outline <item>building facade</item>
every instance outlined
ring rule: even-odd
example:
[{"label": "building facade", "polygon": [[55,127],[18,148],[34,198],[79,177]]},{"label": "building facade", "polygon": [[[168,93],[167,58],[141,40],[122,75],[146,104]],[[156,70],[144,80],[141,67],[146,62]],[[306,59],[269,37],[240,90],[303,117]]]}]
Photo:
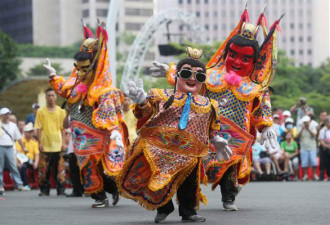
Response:
[{"label": "building facade", "polygon": [[[204,40],[211,43],[215,41],[223,41],[230,33],[239,20],[247,1],[251,22],[255,24],[259,15],[267,4],[266,16],[270,24],[280,17],[283,12],[285,16],[281,22],[282,33],[278,33],[278,47],[286,52],[287,56],[293,59],[296,66],[309,65],[314,67],[318,66],[326,60],[330,55],[330,30],[329,15],[330,11],[329,0],[229,0],[157,0],[157,11],[167,8],[177,7],[195,14],[200,20],[200,22],[205,31],[203,34],[205,36]],[[172,32],[184,32],[186,28],[179,25],[172,30]]]},{"label": "building facade", "polygon": [[0,0],[0,29],[7,33],[18,43],[29,43],[37,45],[52,46],[63,46],[70,45],[79,41],[82,40],[82,30],[80,21],[81,15],[81,0],[46,0]]}]

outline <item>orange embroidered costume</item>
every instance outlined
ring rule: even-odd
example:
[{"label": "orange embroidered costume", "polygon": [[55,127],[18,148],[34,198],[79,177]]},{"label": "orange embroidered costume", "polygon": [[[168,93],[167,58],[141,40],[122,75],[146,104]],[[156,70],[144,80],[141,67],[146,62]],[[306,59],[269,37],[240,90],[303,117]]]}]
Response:
[{"label": "orange embroidered costume", "polygon": [[[139,104],[135,108],[134,113],[137,118],[140,129],[139,136],[132,145],[129,158],[125,162],[123,170],[117,179],[121,195],[139,202],[146,209],[152,210],[157,209],[156,223],[163,222],[168,214],[175,210],[171,199],[177,191],[180,215],[183,221],[205,221],[204,217],[197,215],[195,208],[199,208],[199,202],[206,204],[207,199],[201,192],[200,183],[203,178],[203,163],[202,158],[208,154],[210,142],[210,137],[214,137],[215,131],[220,130],[219,111],[215,111],[213,107],[218,108],[216,102],[198,94],[202,82],[204,86],[206,77],[204,64],[193,58],[188,58],[180,61],[178,67],[182,68],[174,90],[151,89],[143,102],[143,94],[135,94],[144,90],[141,84],[140,90],[133,89],[132,93],[137,96],[137,100],[132,99]],[[195,80],[191,78],[195,68],[199,68],[202,72],[196,71]],[[188,48],[188,52],[191,57],[193,50]],[[195,90],[188,93],[187,89]]]},{"label": "orange embroidered costume", "polygon": [[84,26],[85,39],[82,44],[80,51],[75,56],[76,62],[72,74],[66,82],[61,76],[51,76],[50,84],[58,94],[67,99],[69,106],[74,150],[83,177],[85,192],[91,195],[97,202],[92,207],[104,207],[108,204],[106,199],[105,190],[113,194],[114,201],[118,201],[118,194],[116,185],[114,181],[110,176],[117,176],[121,169],[124,161],[125,153],[124,149],[127,144],[127,129],[123,119],[122,111],[123,95],[121,91],[112,86],[108,55],[106,30],[102,27],[98,25],[97,32],[97,39],[90,38],[93,35],[88,28]]},{"label": "orange embroidered costume", "polygon": [[[266,148],[270,143],[273,147],[274,133],[270,128],[272,125],[272,119],[270,97],[268,87],[273,78],[276,66],[277,54],[276,29],[279,29],[279,24],[280,20],[275,21],[268,32],[266,26],[266,19],[263,12],[259,17],[257,26],[248,23],[249,19],[247,10],[245,9],[238,24],[229,36],[222,44],[208,63],[206,86],[206,91],[210,98],[217,101],[221,115],[221,128],[220,135],[228,140],[228,144],[234,153],[228,161],[218,161],[215,156],[216,154],[210,150],[210,154],[204,160],[205,169],[207,173],[209,181],[213,183],[213,189],[220,183],[222,194],[222,200],[226,209],[225,202],[234,207],[228,210],[238,210],[233,204],[238,191],[238,184],[246,184],[249,180],[252,160],[251,147],[255,139],[256,133],[256,129],[263,134],[264,139],[269,138]],[[166,75],[169,83],[174,84],[174,80],[176,72],[175,66],[172,63]],[[262,27],[265,39],[260,49],[256,37],[259,27]]]}]

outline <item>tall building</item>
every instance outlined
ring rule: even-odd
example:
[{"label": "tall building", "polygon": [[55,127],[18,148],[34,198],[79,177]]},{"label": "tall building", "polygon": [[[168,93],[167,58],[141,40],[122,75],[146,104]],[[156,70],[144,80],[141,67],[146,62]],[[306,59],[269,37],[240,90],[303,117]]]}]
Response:
[{"label": "tall building", "polygon": [[[289,57],[293,59],[296,66],[305,65],[318,66],[328,58],[330,57],[330,28],[329,18],[330,10],[329,0],[228,0],[158,0],[156,7],[157,11],[176,7],[195,14],[198,18],[205,31],[201,34],[207,42],[222,41],[227,37],[238,22],[241,14],[245,6],[245,2],[248,2],[248,9],[251,21],[250,22],[255,23],[259,15],[267,4],[266,16],[270,24],[280,17],[283,12],[285,16],[281,22],[282,33],[278,33],[278,45],[279,49],[283,49]],[[185,32],[186,27],[178,25],[170,32]]]},{"label": "tall building", "polygon": [[69,1],[63,0],[0,0],[0,29],[11,36],[16,41],[19,43],[31,43],[36,45],[55,46],[64,46],[73,44],[82,39],[82,30],[80,22],[81,14],[81,0],[71,0]]},{"label": "tall building", "polygon": [[[153,16],[154,12],[154,0],[121,0],[121,4],[119,8],[116,30],[117,32],[117,38],[121,38],[124,34],[133,35],[137,35],[146,21]],[[87,24],[91,27],[97,27],[97,17],[102,21],[106,21],[110,0],[82,0],[82,13],[83,17]],[[127,44],[121,39],[118,43],[117,50],[124,55],[127,56],[131,46],[131,44]],[[150,66],[151,61],[155,59],[154,47],[152,47],[147,54],[143,64],[145,66]]]}]

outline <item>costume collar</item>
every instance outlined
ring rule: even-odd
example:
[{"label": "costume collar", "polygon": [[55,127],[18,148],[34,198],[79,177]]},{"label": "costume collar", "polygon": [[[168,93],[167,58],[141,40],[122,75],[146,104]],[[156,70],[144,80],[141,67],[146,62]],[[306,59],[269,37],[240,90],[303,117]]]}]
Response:
[{"label": "costume collar", "polygon": [[[196,93],[197,94],[192,94],[191,103],[191,109],[194,111],[198,113],[206,113],[210,112],[211,108],[211,104],[210,100],[206,97],[203,96]],[[179,107],[183,107],[185,103],[188,96],[188,94],[187,93],[179,92],[175,92],[174,96],[174,100],[172,104],[172,106]],[[173,89],[156,89],[159,93],[159,95],[164,99],[162,100],[167,101],[173,94]]]},{"label": "costume collar", "polygon": [[238,86],[233,86],[229,84],[225,81],[225,75],[227,72],[223,69],[224,70],[214,69],[208,69],[207,71],[207,75],[206,86],[209,91],[214,92],[222,92],[228,89],[230,89],[237,98],[242,101],[249,101],[253,99],[259,93],[261,89],[260,85],[253,82],[251,80],[249,76],[242,77],[242,80]]}]

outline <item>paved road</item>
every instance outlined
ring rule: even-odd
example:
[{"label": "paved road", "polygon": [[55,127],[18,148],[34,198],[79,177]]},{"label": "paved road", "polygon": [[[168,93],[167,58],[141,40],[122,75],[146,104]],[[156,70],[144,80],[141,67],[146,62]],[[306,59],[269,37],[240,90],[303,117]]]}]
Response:
[{"label": "paved road", "polygon": [[[221,210],[220,191],[210,191],[210,186],[203,188],[203,192],[208,196],[208,205],[200,207],[199,214],[206,216],[207,220],[204,224],[208,224],[213,225],[217,224],[268,225],[310,225],[319,224],[330,225],[330,182],[253,182],[244,187],[237,200],[239,211],[235,212],[225,212]],[[155,211],[148,211],[139,206],[133,201],[121,198],[117,206],[104,209],[93,209],[89,207],[93,201],[89,198],[73,198],[57,197],[55,190],[52,190],[50,197],[37,197],[38,191],[34,190],[29,192],[25,192],[7,191],[4,199],[0,200],[0,225],[90,225],[94,224],[101,225],[123,225],[130,224],[134,225],[153,224],[153,220],[155,215]],[[166,224],[181,224],[179,215],[177,210],[169,216]]]}]

